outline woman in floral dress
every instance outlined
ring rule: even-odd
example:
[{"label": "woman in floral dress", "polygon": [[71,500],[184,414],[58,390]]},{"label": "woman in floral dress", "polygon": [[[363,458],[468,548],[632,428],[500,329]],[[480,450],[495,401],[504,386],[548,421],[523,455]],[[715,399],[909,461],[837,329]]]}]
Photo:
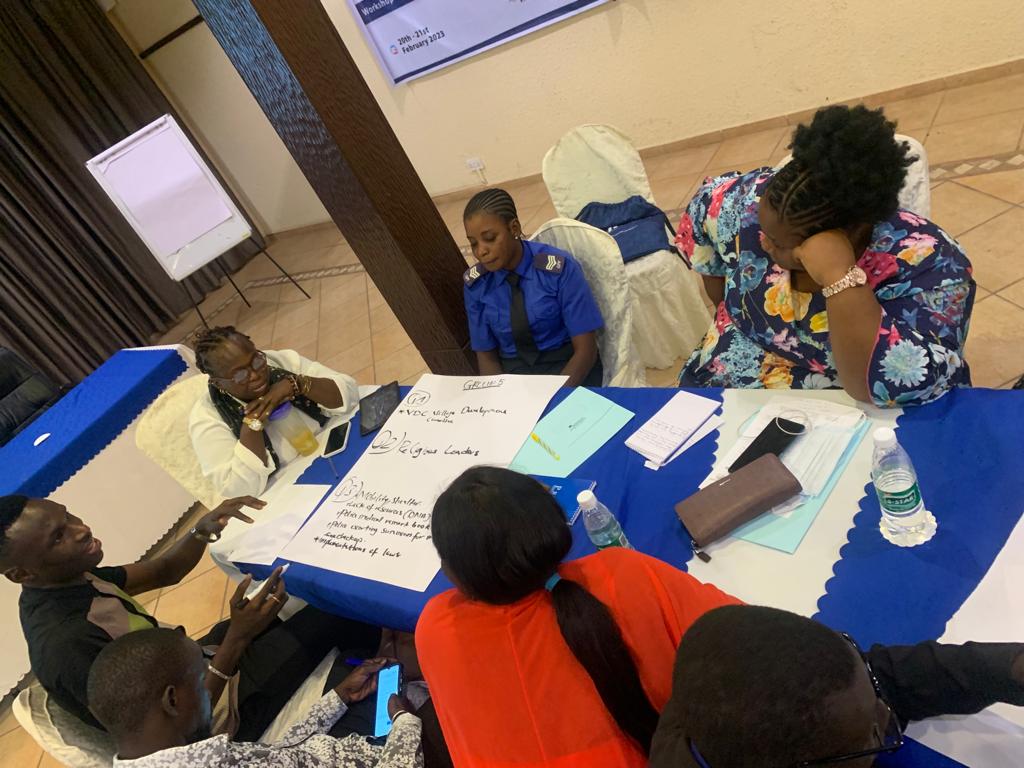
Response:
[{"label": "woman in floral dress", "polygon": [[894,126],[880,111],[835,106],[819,110],[810,126],[799,126],[794,136],[792,161],[778,171],[765,168],[742,175],[734,173],[705,181],[681,219],[676,242],[702,278],[717,311],[713,324],[680,373],[680,385],[749,388],[841,388],[858,400],[889,406],[928,402],[957,386],[970,386],[970,373],[962,354],[976,289],[970,263],[958,244],[934,223],[898,207],[898,194],[910,163],[907,146],[894,140]]}]

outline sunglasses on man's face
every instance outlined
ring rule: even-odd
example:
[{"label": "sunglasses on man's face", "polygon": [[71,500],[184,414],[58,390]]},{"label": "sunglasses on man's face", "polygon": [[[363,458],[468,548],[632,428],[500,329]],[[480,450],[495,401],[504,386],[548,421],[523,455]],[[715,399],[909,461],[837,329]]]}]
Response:
[{"label": "sunglasses on man's face", "polygon": [[252,374],[261,370],[267,366],[267,359],[265,354],[261,350],[254,353],[249,365],[236,370],[230,377],[212,377],[224,381],[228,381],[238,385],[244,385],[248,380]]},{"label": "sunglasses on man's face", "polygon": [[[809,768],[813,766],[829,765],[897,751],[904,745],[904,731],[899,719],[886,701],[877,677],[870,662],[852,637],[844,632],[840,635],[856,650],[864,665],[875,692],[882,723],[876,722],[873,729],[873,735],[877,745],[855,752],[803,761],[785,766],[784,768]],[[686,739],[692,756],[700,768],[713,768],[702,756],[696,744],[692,740]]]}]

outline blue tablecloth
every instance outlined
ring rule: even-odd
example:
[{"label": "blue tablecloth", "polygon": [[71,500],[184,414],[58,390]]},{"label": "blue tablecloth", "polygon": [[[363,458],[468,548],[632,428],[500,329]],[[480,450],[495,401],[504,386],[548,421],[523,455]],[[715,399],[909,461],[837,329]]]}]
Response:
[{"label": "blue tablecloth", "polygon": [[[0,450],[0,495],[21,494],[44,498],[76,473],[113,440],[173,381],[187,369],[186,363],[174,349],[120,350],[76,386]],[[51,436],[37,446],[33,445],[37,437],[49,432]]]},{"label": "blue tablecloth", "polygon": [[[925,501],[940,523],[933,541],[907,551],[883,541],[878,531],[880,512],[875,494],[868,488],[815,618],[852,634],[865,646],[875,643],[907,643],[941,637],[945,626],[986,573],[1024,511],[1024,392],[971,389],[954,391],[933,404],[907,410],[898,420],[900,441],[914,460]],[[572,475],[597,480],[596,494],[618,515],[633,546],[681,568],[693,557],[689,539],[672,511],[673,504],[694,492],[713,466],[715,439],[706,439],[657,473],[643,468],[643,459],[623,444],[624,438],[652,415],[675,393],[665,389],[605,389],[597,391],[637,414],[635,418]],[[375,623],[411,630],[425,602],[451,585],[440,573],[423,594],[294,563],[288,573],[289,591],[320,607]],[[941,768],[961,765],[911,741],[903,751],[880,760],[878,765]],[[344,475],[370,442],[354,435],[346,452],[335,459],[339,473]],[[337,479],[321,458],[298,481],[333,485]],[[580,523],[576,523],[571,559],[594,551]],[[720,390],[704,390],[697,393],[722,401]],[[252,568],[254,575],[267,576],[270,568]],[[549,410],[568,394],[563,390],[552,401]]]},{"label": "blue tablecloth", "polygon": [[[571,475],[597,481],[596,493],[618,516],[632,544],[638,549],[682,568],[692,555],[691,542],[672,511],[674,504],[691,493],[710,471],[713,462],[715,442],[709,437],[690,450],[681,458],[656,472],[644,469],[642,456],[624,447],[623,439],[650,417],[674,395],[672,389],[602,389],[598,391],[637,415],[617,434]],[[449,581],[439,572],[425,592],[416,592],[385,584],[333,572],[293,562],[287,576],[289,591],[316,606],[354,618],[401,629],[412,630],[424,605],[433,596],[451,587]],[[362,437],[353,429],[347,450],[333,459],[340,475],[344,476],[369,444],[372,437]],[[325,460],[319,459],[299,478],[298,483],[334,485],[338,480]],[[574,527],[574,543],[570,559],[594,552],[580,521]],[[244,570],[262,578],[269,574],[270,568],[242,566]],[[569,393],[562,389],[551,401],[548,411],[562,401]],[[721,391],[709,390],[698,392],[721,402]]]}]

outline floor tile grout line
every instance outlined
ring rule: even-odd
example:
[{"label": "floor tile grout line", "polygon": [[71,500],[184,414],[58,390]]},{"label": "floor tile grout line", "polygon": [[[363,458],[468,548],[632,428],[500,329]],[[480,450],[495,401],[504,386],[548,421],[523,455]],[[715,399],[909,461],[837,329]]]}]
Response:
[{"label": "floor tile grout line", "polygon": [[[1014,108],[976,114],[970,117],[941,123],[935,122],[933,127],[937,128],[955,125],[973,120],[1001,115],[1005,115],[1014,112],[1024,112],[1024,107],[1016,106]],[[935,119],[937,122],[938,114],[937,110]],[[946,92],[944,91],[944,98]]]},{"label": "floor tile grout line", "polygon": [[1017,206],[1018,204],[1001,198],[988,192],[983,191],[962,183],[959,181],[959,178],[968,178],[969,177],[961,177],[949,180],[949,182],[960,187],[977,193],[1008,206]]},{"label": "floor tile grout line", "polygon": [[968,234],[990,222],[1007,212],[1006,209],[981,222],[954,236],[954,239],[958,241],[963,237]]},{"label": "floor tile grout line", "polygon": [[1020,283],[1024,283],[1024,278],[1020,278],[1016,281],[1014,281],[1006,286],[1005,287],[999,290],[1005,290],[1010,288]]},{"label": "floor tile grout line", "polygon": [[933,113],[926,130],[926,140],[931,131],[934,126],[939,113],[945,101],[946,96],[948,92],[945,88],[939,92],[940,96],[938,103],[934,112]]}]

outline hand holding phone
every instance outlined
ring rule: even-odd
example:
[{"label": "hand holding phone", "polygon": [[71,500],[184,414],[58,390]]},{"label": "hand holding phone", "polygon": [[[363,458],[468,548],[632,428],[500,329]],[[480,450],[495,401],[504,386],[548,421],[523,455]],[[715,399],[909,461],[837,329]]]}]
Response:
[{"label": "hand holding phone", "polygon": [[388,701],[388,714],[389,718],[393,724],[395,718],[402,713],[413,713],[413,706],[403,695],[393,694]]},{"label": "hand holding phone", "polygon": [[402,667],[400,663],[394,662],[380,669],[377,675],[377,690],[376,717],[374,735],[378,737],[387,735],[390,731],[392,726],[392,712],[397,713],[398,708],[408,710],[401,706],[392,707],[392,698],[400,698],[403,686],[403,678]]},{"label": "hand holding phone", "polygon": [[342,700],[347,705],[361,701],[367,698],[377,687],[377,676],[380,670],[389,663],[389,659],[379,658],[365,660],[358,666],[343,680],[335,687],[335,691]]}]

